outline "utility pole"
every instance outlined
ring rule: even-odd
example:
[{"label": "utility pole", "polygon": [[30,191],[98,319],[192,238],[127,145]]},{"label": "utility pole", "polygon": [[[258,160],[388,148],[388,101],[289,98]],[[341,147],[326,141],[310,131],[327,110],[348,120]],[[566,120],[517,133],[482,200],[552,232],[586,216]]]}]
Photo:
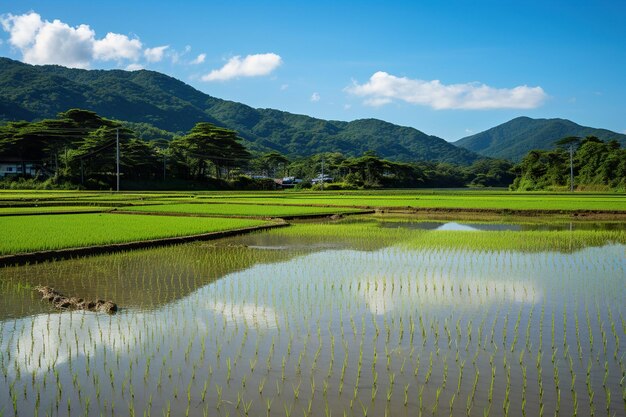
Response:
[{"label": "utility pole", "polygon": [[325,177],[324,174],[324,156],[322,156],[321,173],[321,189],[323,192],[324,188]]},{"label": "utility pole", "polygon": [[574,192],[574,179],[573,162],[574,146],[581,143],[582,138],[573,136],[569,136],[561,139],[555,142],[557,146],[569,146],[570,162],[570,192]]},{"label": "utility pole", "polygon": [[118,193],[120,190],[120,158],[119,137],[119,128],[116,128],[116,181],[117,185],[116,189]]},{"label": "utility pole", "polygon": [[164,151],[163,152],[163,179],[165,182],[166,178],[166,155]]},{"label": "utility pole", "polygon": [[[58,182],[59,172],[58,156],[58,152],[56,152],[55,155],[55,174],[54,178],[55,182]],[[23,173],[25,174],[24,170]]]},{"label": "utility pole", "polygon": [[83,160],[81,157],[80,161],[81,179],[81,185],[85,184],[84,183],[84,171]]},{"label": "utility pole", "polygon": [[573,144],[570,144],[569,150],[570,152],[570,192],[573,192],[574,190],[574,182],[573,163]]}]

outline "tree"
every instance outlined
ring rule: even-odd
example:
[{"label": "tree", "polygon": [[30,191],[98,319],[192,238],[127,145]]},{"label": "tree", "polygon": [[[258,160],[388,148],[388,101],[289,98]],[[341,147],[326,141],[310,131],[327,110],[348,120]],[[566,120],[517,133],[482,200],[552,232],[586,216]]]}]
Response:
[{"label": "tree", "polygon": [[283,170],[282,174],[284,175],[286,173],[288,164],[289,164],[289,159],[283,155],[277,152],[271,152],[263,155],[259,158],[260,166],[264,172],[265,176],[275,177],[277,171],[281,166]]},{"label": "tree", "polygon": [[77,109],[71,109],[65,112],[59,113],[57,119],[47,119],[37,122],[27,123],[29,122],[9,123],[0,130],[0,154],[20,159],[24,165],[26,161],[37,162],[44,166],[48,166],[57,178],[60,173],[59,160],[61,156],[65,161],[65,170],[64,175],[68,174],[67,157],[68,151],[82,143],[91,132],[103,126],[112,126],[114,122],[102,118],[93,112]]},{"label": "tree", "polygon": [[389,169],[390,165],[388,161],[381,159],[372,152],[366,152],[364,155],[358,158],[351,158],[346,160],[342,165],[348,172],[347,181],[355,185],[370,188],[381,187],[385,171]]},{"label": "tree", "polygon": [[202,179],[208,175],[208,169],[212,164],[216,178],[221,178],[222,169],[226,169],[227,177],[232,168],[244,165],[252,156],[245,147],[239,142],[243,139],[237,136],[237,132],[229,129],[219,127],[207,122],[196,123],[188,135],[173,140],[171,144],[175,154],[185,157],[192,168],[189,172],[195,174],[195,178]]}]

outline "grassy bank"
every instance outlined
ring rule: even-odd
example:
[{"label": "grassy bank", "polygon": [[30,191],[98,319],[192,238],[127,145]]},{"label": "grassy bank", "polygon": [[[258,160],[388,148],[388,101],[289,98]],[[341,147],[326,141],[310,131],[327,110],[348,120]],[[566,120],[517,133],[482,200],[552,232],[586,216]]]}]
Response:
[{"label": "grassy bank", "polygon": [[[626,195],[615,193],[516,193],[499,190],[441,190],[385,190],[326,192],[304,192],[285,191],[263,192],[145,192],[130,193],[57,191],[0,191],[0,206],[9,206],[13,204],[35,202],[62,202],[70,205],[75,202],[99,204],[138,205],[145,203],[161,203],[209,201],[215,203],[236,203],[240,204],[312,206],[385,208],[399,210],[408,210],[433,209],[503,211],[540,211],[587,212],[591,211],[626,212]],[[272,216],[275,212],[270,211],[269,214],[258,214]],[[247,209],[241,209],[244,216]]]},{"label": "grassy bank", "polygon": [[0,228],[3,232],[3,238],[0,244],[0,255],[4,255],[27,252],[119,243],[162,238],[192,235],[262,225],[264,221],[248,219],[202,218],[172,217],[112,214],[97,214],[23,216],[7,217],[0,217]]},{"label": "grassy bank", "polygon": [[626,230],[599,230],[505,231],[441,231],[400,228],[383,228],[378,221],[365,220],[358,222],[351,221],[335,223],[309,224],[297,224],[287,228],[278,229],[267,232],[271,236],[292,237],[294,241],[303,240],[322,243],[334,239],[340,239],[363,249],[375,249],[382,246],[393,245],[414,249],[428,248],[435,249],[462,249],[488,251],[514,250],[526,252],[557,251],[567,252],[590,246],[600,246],[613,243],[626,243]]},{"label": "grassy bank", "polygon": [[626,212],[626,196],[614,194],[575,194],[525,194],[503,193],[457,193],[438,192],[431,194],[410,193],[404,194],[372,194],[368,195],[350,194],[322,194],[301,196],[297,194],[257,196],[235,196],[223,198],[213,196],[212,201],[225,201],[250,204],[284,204],[357,207],[407,209],[458,209],[481,210],[515,210],[542,211],[546,210],[561,211],[621,211]]},{"label": "grassy bank", "polygon": [[360,210],[331,207],[288,206],[278,205],[259,205],[245,204],[207,203],[203,204],[195,203],[193,204],[173,204],[153,205],[126,207],[120,209],[126,211],[162,213],[185,214],[233,216],[280,217],[303,216],[360,212]]}]

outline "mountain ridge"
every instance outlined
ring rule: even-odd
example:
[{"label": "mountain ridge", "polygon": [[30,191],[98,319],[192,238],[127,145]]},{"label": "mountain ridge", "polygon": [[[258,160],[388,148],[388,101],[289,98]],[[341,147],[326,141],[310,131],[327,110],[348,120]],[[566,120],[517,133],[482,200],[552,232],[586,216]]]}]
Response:
[{"label": "mountain ridge", "polygon": [[196,89],[180,80],[155,71],[95,70],[72,69],[56,65],[34,66],[0,56],[0,120],[34,120],[53,117],[70,108],[82,108],[94,111],[105,117],[137,123],[147,123],[159,129],[183,135],[196,123],[203,121],[237,130],[251,150],[263,152],[277,151],[290,156],[307,156],[321,152],[340,152],[348,156],[357,156],[372,150],[382,157],[403,162],[418,161],[436,161],[467,165],[483,157],[500,158],[517,162],[531,149],[554,149],[555,141],[566,136],[596,136],[603,140],[615,139],[626,146],[626,136],[612,131],[582,126],[564,118],[538,119],[522,116],[476,134],[451,142],[410,127],[401,126],[377,119],[359,119],[351,121],[326,120],[269,108],[255,108],[238,102],[217,98]]},{"label": "mountain ridge", "polygon": [[595,136],[602,140],[606,141],[614,139],[620,142],[622,146],[626,146],[626,135],[603,129],[582,126],[570,120],[559,118],[545,118],[537,119],[521,116],[484,131],[458,140],[452,143],[457,146],[462,147],[488,157],[508,159],[517,163],[531,150],[550,150],[556,147],[555,141],[568,136],[576,136],[580,137]]},{"label": "mountain ridge", "polygon": [[470,164],[480,158],[478,154],[455,146],[441,138],[429,135],[411,127],[398,126],[378,119],[361,119],[349,122],[325,120],[273,109],[255,109],[247,105],[210,96],[172,77],[154,71],[94,70],[72,69],[54,65],[35,66],[0,57],[0,119],[9,120],[50,118],[70,108],[82,108],[96,112],[105,117],[139,123],[148,123],[160,129],[181,133],[188,131],[197,122],[204,121],[237,130],[251,149],[259,151],[275,150],[290,156],[307,156],[321,152],[341,152],[348,156],[357,156],[371,150],[386,158],[401,161],[434,161]]}]

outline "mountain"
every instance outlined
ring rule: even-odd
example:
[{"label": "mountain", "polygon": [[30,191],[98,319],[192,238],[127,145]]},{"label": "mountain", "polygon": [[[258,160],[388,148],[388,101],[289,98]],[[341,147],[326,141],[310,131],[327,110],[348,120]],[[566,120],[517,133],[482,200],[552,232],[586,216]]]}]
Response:
[{"label": "mountain", "polygon": [[607,130],[581,126],[571,121],[563,119],[534,119],[526,117],[519,117],[483,132],[457,140],[454,144],[485,156],[510,160],[515,162],[520,161],[527,152],[534,149],[545,150],[555,149],[555,141],[568,136],[574,136],[583,137],[591,135],[605,141],[614,139],[626,147],[626,135],[617,133]]},{"label": "mountain", "polygon": [[275,150],[290,156],[306,156],[320,152],[341,152],[348,156],[357,156],[369,150],[375,151],[379,156],[398,161],[436,161],[470,164],[481,157],[475,153],[455,146],[438,137],[427,135],[413,128],[399,126],[376,119],[356,120],[351,122],[329,121],[271,109],[256,109],[240,103],[219,99],[203,93],[176,79],[154,71],[91,70],[71,69],[55,65],[33,66],[6,58],[0,58],[0,120],[31,120],[54,117],[60,112],[73,108],[92,110],[105,117],[136,123],[147,123],[159,129],[181,133],[187,132],[196,122],[205,121],[236,130],[251,149],[262,151]]}]

